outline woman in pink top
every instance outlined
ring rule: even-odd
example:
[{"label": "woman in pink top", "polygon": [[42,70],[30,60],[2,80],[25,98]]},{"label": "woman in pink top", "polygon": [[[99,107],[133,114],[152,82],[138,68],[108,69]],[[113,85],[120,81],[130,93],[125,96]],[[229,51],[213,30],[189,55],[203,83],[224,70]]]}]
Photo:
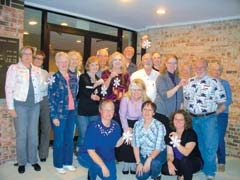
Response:
[{"label": "woman in pink top", "polygon": [[[141,118],[141,109],[142,103],[149,99],[146,94],[146,87],[144,81],[140,79],[134,79],[131,83],[129,87],[129,90],[123,98],[121,99],[119,113],[122,127],[124,132],[127,132],[129,129],[131,133],[132,131],[133,127],[136,121],[140,118]],[[133,149],[131,145],[131,144],[130,140],[129,142],[122,145],[119,149],[119,160],[124,162],[123,167],[122,173],[125,174],[129,174],[129,169],[131,174],[135,174],[136,168],[136,163],[133,152]]]},{"label": "woman in pink top", "polygon": [[61,174],[65,174],[67,172],[64,170],[74,171],[76,167],[72,166],[73,158],[73,139],[74,123],[76,114],[75,110],[77,103],[76,104],[77,86],[77,78],[75,74],[69,73],[68,68],[69,62],[69,58],[67,54],[63,52],[58,52],[55,57],[56,63],[58,70],[49,80],[48,91],[49,98],[50,116],[53,131],[54,135],[53,152],[53,163],[55,168],[57,172]]}]

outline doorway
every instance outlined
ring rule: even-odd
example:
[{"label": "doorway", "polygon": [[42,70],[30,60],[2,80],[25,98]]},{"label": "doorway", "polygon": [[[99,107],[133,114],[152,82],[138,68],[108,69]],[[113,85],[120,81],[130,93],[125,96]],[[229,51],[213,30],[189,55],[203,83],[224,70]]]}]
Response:
[{"label": "doorway", "polygon": [[65,27],[56,25],[50,25],[52,24],[48,25],[48,38],[45,40],[49,43],[47,43],[48,46],[43,48],[45,49],[46,47],[46,52],[48,52],[48,57],[49,61],[48,64],[48,68],[49,72],[56,72],[57,68],[55,64],[55,54],[60,51],[66,52],[66,53],[71,50],[75,50],[79,52],[80,52],[83,57],[83,62],[85,63],[88,57],[95,55],[98,49],[105,48],[109,51],[109,55],[121,48],[119,48],[119,43],[116,37],[109,35],[92,32],[77,29],[69,27]]}]

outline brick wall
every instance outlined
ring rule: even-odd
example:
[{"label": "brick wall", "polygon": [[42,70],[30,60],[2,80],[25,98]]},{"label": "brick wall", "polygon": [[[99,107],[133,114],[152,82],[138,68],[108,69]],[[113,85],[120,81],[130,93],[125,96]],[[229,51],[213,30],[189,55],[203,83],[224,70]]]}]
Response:
[{"label": "brick wall", "polygon": [[[157,51],[163,54],[174,53],[179,57],[180,64],[200,58],[206,58],[210,63],[215,62],[221,62],[224,67],[223,78],[229,80],[233,93],[233,103],[230,108],[229,124],[226,137],[227,147],[227,154],[233,156],[240,158],[240,123],[239,119],[240,115],[240,99],[238,92],[240,88],[240,39],[240,19],[236,19],[234,20],[222,21],[188,25],[182,26],[169,27],[152,29],[141,32],[138,35],[138,52],[140,51],[141,45],[141,39],[144,35],[148,35],[151,42],[151,47],[146,52],[152,52]],[[140,55],[138,55],[138,60],[140,59]]]},{"label": "brick wall", "polygon": [[[19,39],[20,43],[20,45],[22,44],[23,36],[23,26],[24,16],[23,5],[23,1],[9,0],[5,0],[7,1],[1,1],[0,8],[0,36],[3,37],[14,38]],[[15,132],[12,118],[10,118],[7,112],[6,103],[5,99],[0,99],[0,165],[7,161],[7,160],[11,160],[15,159]],[[4,88],[5,87],[0,87],[0,88]]]},{"label": "brick wall", "polygon": [[0,165],[6,161],[9,160],[15,159],[15,132],[13,123],[14,123],[12,118],[10,118],[7,112],[5,100],[1,99],[0,100],[0,125],[1,123],[0,130]]}]

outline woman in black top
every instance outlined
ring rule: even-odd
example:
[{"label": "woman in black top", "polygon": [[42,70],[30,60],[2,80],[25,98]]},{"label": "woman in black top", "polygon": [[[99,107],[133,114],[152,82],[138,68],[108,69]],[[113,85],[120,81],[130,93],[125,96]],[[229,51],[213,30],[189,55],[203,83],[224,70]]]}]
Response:
[{"label": "woman in black top", "polygon": [[89,57],[86,63],[85,68],[86,72],[80,76],[79,85],[79,90],[77,98],[78,102],[78,116],[76,126],[77,124],[78,132],[78,146],[80,149],[83,145],[85,134],[89,122],[99,119],[99,112],[98,110],[99,102],[101,98],[100,93],[101,95],[101,85],[102,85],[104,81],[97,76],[96,73],[98,72],[99,68],[99,61],[97,57],[96,56],[93,56]]},{"label": "woman in black top", "polygon": [[167,161],[164,165],[162,169],[162,173],[166,175],[178,175],[178,180],[192,180],[193,173],[197,172],[202,169],[203,163],[200,152],[198,148],[197,136],[195,132],[192,128],[191,119],[190,115],[184,110],[177,110],[171,115],[170,120],[170,126],[173,130],[169,135],[167,139]]}]

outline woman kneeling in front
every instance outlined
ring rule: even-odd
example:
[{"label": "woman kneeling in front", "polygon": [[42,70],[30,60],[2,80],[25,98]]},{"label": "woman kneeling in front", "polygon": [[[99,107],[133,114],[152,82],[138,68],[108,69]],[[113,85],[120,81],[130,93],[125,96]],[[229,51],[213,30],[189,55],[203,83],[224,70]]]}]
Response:
[{"label": "woman kneeling in front", "polygon": [[174,131],[171,132],[167,141],[167,163],[165,163],[162,169],[162,173],[168,175],[178,175],[178,180],[192,180],[193,173],[198,172],[202,167],[203,163],[199,149],[198,150],[197,136],[195,132],[192,128],[191,119],[190,115],[184,110],[176,110],[170,118],[170,126]]},{"label": "woman kneeling in front", "polygon": [[136,171],[136,178],[139,180],[146,180],[150,177],[155,180],[160,180],[161,178],[160,174],[162,167],[166,160],[166,146],[164,141],[164,137],[166,133],[166,129],[162,123],[153,118],[153,116],[156,110],[156,106],[153,102],[149,101],[145,101],[142,105],[142,116],[143,118],[136,122],[134,126],[133,133],[133,138],[132,145],[134,150],[134,154],[136,161],[137,166]]}]

